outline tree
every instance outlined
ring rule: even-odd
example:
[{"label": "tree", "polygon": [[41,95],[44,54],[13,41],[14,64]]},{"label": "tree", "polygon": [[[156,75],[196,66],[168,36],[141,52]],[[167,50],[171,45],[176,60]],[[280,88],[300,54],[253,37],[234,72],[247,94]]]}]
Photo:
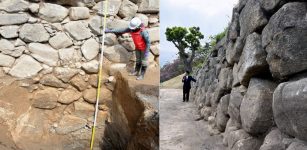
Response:
[{"label": "tree", "polygon": [[179,56],[184,65],[184,69],[189,71],[192,72],[192,65],[193,59],[194,59],[197,52],[201,49],[201,45],[200,40],[204,38],[203,34],[200,32],[200,28],[198,27],[192,27],[188,28],[182,27],[172,27],[166,29],[166,37],[168,41],[172,42],[179,51]]}]

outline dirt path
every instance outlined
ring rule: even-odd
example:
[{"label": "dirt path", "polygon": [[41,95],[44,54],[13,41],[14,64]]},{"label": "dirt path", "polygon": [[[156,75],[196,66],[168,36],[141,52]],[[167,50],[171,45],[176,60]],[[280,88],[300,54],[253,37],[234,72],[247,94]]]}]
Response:
[{"label": "dirt path", "polygon": [[207,130],[207,122],[203,121],[195,121],[198,116],[197,109],[193,102],[183,103],[182,100],[182,91],[177,89],[161,89],[160,92],[160,150],[223,150],[227,149],[222,145],[222,136],[210,136]]}]

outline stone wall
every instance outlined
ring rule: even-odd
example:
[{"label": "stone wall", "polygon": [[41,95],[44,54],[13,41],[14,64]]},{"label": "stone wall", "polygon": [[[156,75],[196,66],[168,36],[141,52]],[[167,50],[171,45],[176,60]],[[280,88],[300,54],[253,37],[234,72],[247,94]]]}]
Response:
[{"label": "stone wall", "polygon": [[[0,0],[0,66],[1,84],[0,105],[0,124],[9,126],[9,130],[17,147],[24,150],[31,149],[85,149],[89,147],[97,84],[98,62],[100,51],[102,34],[100,30],[105,1],[97,0],[46,0],[42,2],[38,0]],[[118,35],[107,33],[104,51],[103,79],[102,94],[99,109],[98,125],[96,135],[96,149],[103,138],[105,129],[105,122],[112,122],[110,114],[114,96],[113,92],[116,81],[115,74],[120,70],[130,71],[135,60],[134,53],[134,44],[129,34]],[[153,0],[109,0],[109,12],[107,20],[107,29],[127,27],[130,19],[136,16],[141,18],[149,32],[152,44],[149,59],[149,70],[159,70],[159,1]]]},{"label": "stone wall", "polygon": [[226,37],[218,43],[212,52],[208,60],[195,74],[198,80],[192,91],[192,97],[199,107],[200,114],[210,122],[209,128],[212,134],[222,134],[224,138],[224,144],[231,150],[298,150],[307,149],[307,135],[306,131],[307,125],[307,95],[306,91],[307,87],[307,20],[306,16],[307,12],[307,2],[296,0],[292,1],[284,0],[240,0],[238,5],[234,8],[232,18]]}]

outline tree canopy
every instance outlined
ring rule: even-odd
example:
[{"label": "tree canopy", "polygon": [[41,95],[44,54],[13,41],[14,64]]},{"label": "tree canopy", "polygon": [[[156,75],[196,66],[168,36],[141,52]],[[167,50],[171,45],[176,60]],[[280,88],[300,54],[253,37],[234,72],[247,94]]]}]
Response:
[{"label": "tree canopy", "polygon": [[179,51],[179,56],[182,61],[183,61],[185,70],[192,71],[192,65],[191,65],[195,56],[197,52],[201,50],[201,44],[200,40],[204,38],[204,35],[200,32],[200,28],[198,27],[192,27],[188,28],[182,27],[172,27],[166,29],[166,37],[168,41],[172,42]]}]

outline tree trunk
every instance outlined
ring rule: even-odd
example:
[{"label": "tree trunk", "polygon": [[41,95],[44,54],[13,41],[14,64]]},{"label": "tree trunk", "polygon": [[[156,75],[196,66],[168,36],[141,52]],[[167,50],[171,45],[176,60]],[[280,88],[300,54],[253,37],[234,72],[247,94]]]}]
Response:
[{"label": "tree trunk", "polygon": [[179,59],[181,59],[184,65],[185,72],[186,71],[192,72],[192,65],[191,64],[186,57],[182,57]]}]

